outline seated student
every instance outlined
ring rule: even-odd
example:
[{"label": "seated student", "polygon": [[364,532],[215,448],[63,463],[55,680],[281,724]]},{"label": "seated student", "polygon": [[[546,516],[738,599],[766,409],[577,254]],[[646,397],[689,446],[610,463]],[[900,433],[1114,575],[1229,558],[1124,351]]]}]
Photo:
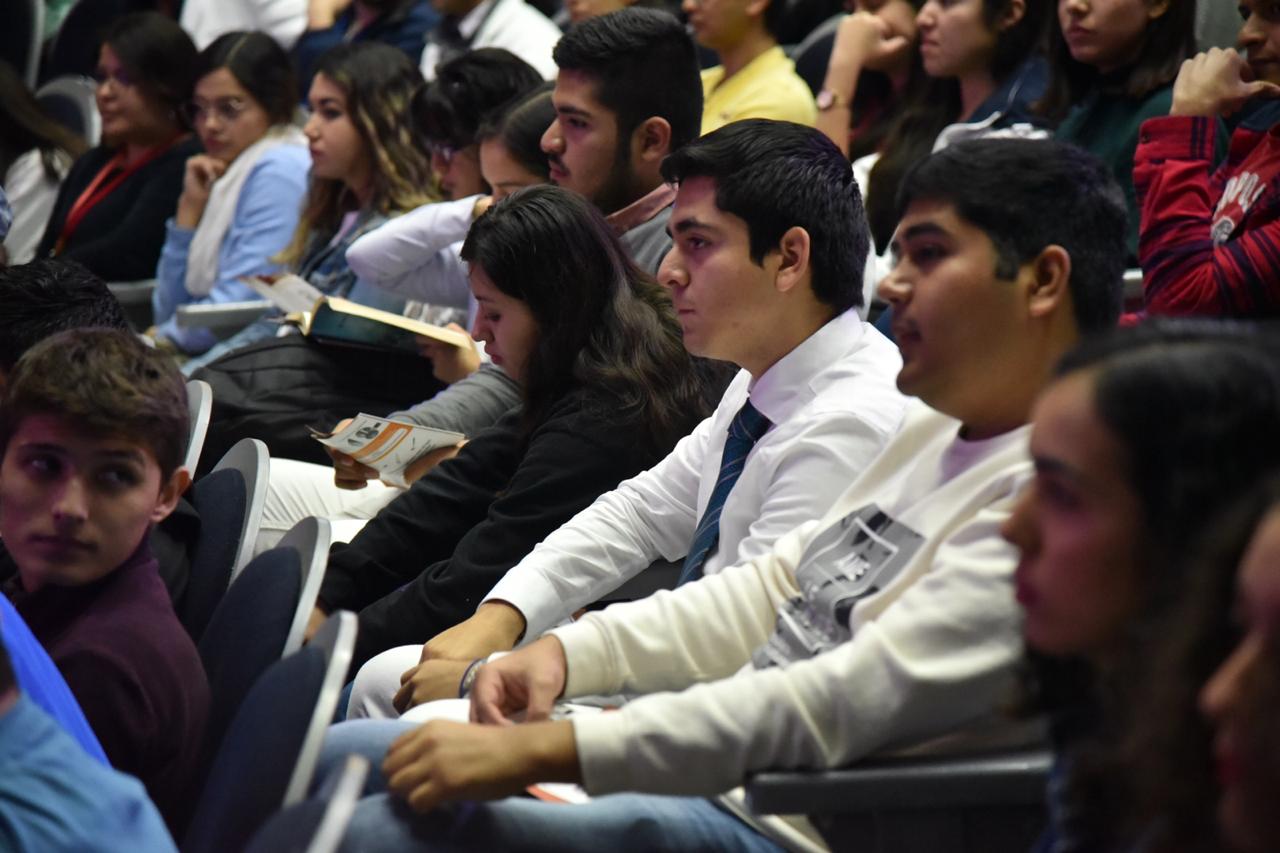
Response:
[{"label": "seated student", "polygon": [[308,0],[306,28],[290,49],[299,80],[303,87],[308,87],[321,56],[330,49],[344,43],[375,42],[385,44],[400,50],[412,61],[419,59],[426,42],[427,34],[437,26],[441,17],[428,0]]},{"label": "seated student", "polygon": [[[442,280],[456,273],[466,282],[465,266],[459,251],[474,216],[520,187],[546,183],[547,163],[538,141],[554,115],[548,91],[520,97],[513,108],[483,124],[478,132],[482,176],[493,189],[492,196],[468,196],[459,203],[441,202],[412,211],[365,235],[348,250],[348,260],[365,281],[437,304],[443,302]],[[378,471],[331,447],[332,466],[289,459],[273,459],[256,550],[272,547],[295,523],[313,514],[331,519],[335,541],[348,541],[366,522],[403,491],[380,481]],[[473,435],[491,426],[520,401],[519,386],[499,367],[476,360],[468,363],[459,348],[441,347],[429,351],[435,376],[450,387],[407,410],[390,413],[392,418]],[[406,471],[405,481],[412,483],[453,452],[444,450],[425,456]],[[472,326],[479,304],[468,298],[467,311]]]},{"label": "seated student", "polygon": [[474,332],[489,354],[521,387],[523,405],[468,442],[455,457],[437,466],[384,509],[349,543],[333,546],[313,626],[335,608],[359,610],[360,628],[352,669],[386,648],[427,640],[445,613],[459,622],[504,573],[545,536],[614,485],[662,458],[704,415],[701,385],[680,342],[674,314],[659,288],[630,262],[601,216],[581,198],[552,186],[523,189],[492,207],[471,228],[462,255],[471,266],[471,285],[481,308]]},{"label": "seated student", "polygon": [[[1270,247],[1280,235],[1280,204],[1275,189],[1280,159],[1280,145],[1275,128],[1280,122],[1280,108],[1270,101],[1280,90],[1280,19],[1260,0],[1248,0],[1240,8],[1248,13],[1238,37],[1247,55],[1214,49],[1185,64],[1175,83],[1170,115],[1146,120],[1135,156],[1134,183],[1142,212],[1139,251],[1144,273],[1144,303],[1151,314],[1272,315],[1280,312],[1280,291]],[[1233,133],[1227,160],[1215,167],[1214,139],[1217,117],[1248,104],[1257,107]]]},{"label": "seated student", "polygon": [[[1199,692],[1199,706],[1214,735],[1212,759],[1221,781],[1216,808],[1217,825],[1225,846],[1242,853],[1261,853],[1273,849],[1280,827],[1273,801],[1280,779],[1280,743],[1274,712],[1280,688],[1280,482],[1273,480],[1252,499],[1249,511],[1252,520],[1242,556],[1229,565],[1239,567],[1234,606],[1227,600],[1219,610],[1211,611],[1204,607],[1201,619],[1217,626],[1216,638],[1236,637],[1235,646]],[[1186,646],[1186,658],[1198,662],[1194,646]],[[1210,753],[1202,749],[1198,757],[1202,759]],[[1198,803],[1203,810],[1207,800],[1200,799]]]},{"label": "seated student", "polygon": [[13,225],[2,241],[10,265],[22,264],[32,260],[58,194],[60,186],[74,160],[87,150],[84,140],[49,116],[9,63],[0,60],[0,184],[15,213]]},{"label": "seated student", "polygon": [[1140,213],[1133,185],[1134,154],[1144,120],[1169,113],[1174,80],[1183,61],[1194,54],[1195,0],[1119,0],[1107,4],[1062,0],[1050,29],[1049,56],[1051,77],[1048,92],[1036,108],[1049,121],[1057,125],[1056,138],[1084,147],[1108,165],[1125,194],[1129,215],[1128,227],[1130,266],[1136,266]]},{"label": "seated student", "polygon": [[1159,627],[1173,605],[1193,592],[1187,557],[1195,536],[1205,529],[1204,514],[1225,496],[1245,493],[1269,471],[1280,470],[1280,364],[1258,350],[1257,341],[1237,330],[1144,326],[1068,354],[1033,411],[1030,447],[1037,475],[1003,529],[1022,554],[1016,574],[1017,597],[1025,613],[1023,630],[1030,656],[1031,699],[1050,714],[1057,762],[1049,789],[1050,827],[1037,849],[1129,849],[1140,837],[1152,842],[1173,814],[1149,825],[1133,826],[1135,799],[1123,785],[1127,756],[1119,747],[1131,728],[1147,726],[1152,718],[1132,718],[1135,689],[1168,637]]},{"label": "seated student", "polygon": [[179,327],[174,314],[180,305],[228,302],[258,298],[241,277],[279,272],[273,259],[287,245],[296,227],[311,165],[302,133],[292,125],[297,89],[287,55],[268,35],[252,32],[232,32],[221,37],[200,53],[194,97],[187,109],[194,129],[202,141],[205,153],[189,158],[175,216],[167,222],[167,235],[156,274],[157,284],[153,299],[155,329],[150,333],[160,342],[189,355],[205,352],[217,341],[208,329]]},{"label": "seated student", "polygon": [[[0,304],[5,308],[0,314],[0,395],[4,390],[6,378],[26,350],[45,338],[67,329],[104,328],[126,330],[130,328],[121,306],[102,281],[78,263],[68,260],[39,260],[0,270]],[[182,498],[174,511],[152,530],[150,540],[161,574],[176,608],[185,592],[192,548],[199,534],[199,517],[192,505]],[[0,580],[11,577],[16,570],[0,545]]]},{"label": "seated student", "polygon": [[[488,593],[475,615],[427,644],[388,651],[359,672],[349,714],[390,716],[402,673],[424,659],[396,699],[395,709],[457,695],[459,681],[472,660],[512,648],[521,636],[536,637],[658,560],[683,560],[688,580],[764,555],[777,538],[803,522],[821,515],[882,449],[899,427],[906,400],[892,385],[902,362],[891,344],[857,317],[866,247],[864,222],[857,190],[843,155],[817,131],[789,123],[748,118],[688,144],[666,161],[665,175],[679,186],[671,222],[675,242],[658,277],[671,290],[690,354],[731,362],[742,368],[714,412],[658,464],[606,494],[542,542]],[[744,448],[743,429],[757,417],[762,431]],[[449,621],[436,620],[436,631],[451,627]]]},{"label": "seated student", "polygon": [[730,122],[746,118],[765,118],[789,121],[812,126],[816,118],[813,96],[807,85],[795,72],[794,65],[778,44],[777,35],[788,8],[784,0],[728,0],[709,4],[695,3],[690,0],[684,4],[690,27],[699,45],[716,53],[721,63],[702,72],[704,99],[701,131],[704,135]]},{"label": "seated student", "polygon": [[115,768],[140,777],[163,814],[172,820],[186,805],[201,749],[209,696],[202,666],[192,641],[177,620],[147,543],[150,528],[170,513],[190,478],[181,464],[188,427],[185,385],[167,357],[145,346],[131,334],[115,330],[84,329],[56,334],[28,350],[11,375],[0,414],[0,534],[19,571],[10,598],[65,677]]},{"label": "seated student", "polygon": [[412,817],[385,794],[359,805],[348,838],[366,849],[408,849],[431,836],[496,848],[529,836],[554,849],[778,849],[775,839],[796,847],[803,828],[754,816],[738,796],[725,811],[703,797],[729,790],[752,771],[776,767],[837,767],[884,748],[982,726],[996,717],[1020,648],[1011,586],[1015,555],[997,532],[1028,475],[1026,418],[1055,361],[1083,335],[1111,326],[1118,315],[1123,264],[1121,196],[1108,175],[1090,156],[1054,142],[1000,139],[963,142],[927,158],[904,182],[896,267],[880,289],[894,306],[903,362],[898,388],[919,397],[898,434],[819,521],[810,521],[779,539],[770,553],[673,590],[590,614],[518,651],[479,666],[471,696],[473,718],[488,723],[508,721],[520,710],[542,721],[556,698],[615,692],[648,694],[615,711],[519,725],[461,725],[438,720],[412,732],[407,721],[348,721],[330,730],[325,755],[357,751],[379,758],[399,732],[382,768],[393,794],[421,813],[449,800],[502,797],[533,781],[581,781],[592,795],[633,790],[675,796],[603,797],[573,808],[514,799]]},{"label": "seated student", "polygon": [[666,228],[675,191],[661,178],[661,161],[670,153],[698,137],[703,96],[694,43],[678,20],[658,10],[632,7],[585,21],[568,32],[556,45],[554,57],[559,70],[553,93],[556,117],[541,140],[549,160],[551,181],[584,197],[605,214],[633,260],[643,269],[655,273],[672,244]]},{"label": "seated student", "polygon": [[62,851],[83,850],[158,853],[177,850],[164,824],[140,783],[90,757],[27,695],[15,678],[7,649],[0,643],[0,849],[18,851]]},{"label": "seated student", "polygon": [[195,75],[196,51],[188,36],[171,20],[153,11],[123,16],[106,30],[98,56],[96,102],[102,121],[102,142],[78,158],[64,180],[36,253],[37,257],[63,257],[78,261],[108,282],[153,278],[164,237],[164,222],[172,215],[181,189],[184,162],[199,150],[181,115],[180,106],[190,99]]},{"label": "seated student", "polygon": [[[321,59],[309,93],[311,113],[303,129],[311,150],[311,183],[293,239],[278,258],[326,295],[338,296],[378,308],[399,311],[404,302],[372,287],[361,285],[345,262],[345,250],[356,238],[402,212],[429,201],[429,166],[426,158],[400,126],[407,104],[422,80],[410,62],[396,49],[375,42],[336,47]],[[187,376],[221,356],[279,333],[279,324],[264,318],[183,365]]]}]

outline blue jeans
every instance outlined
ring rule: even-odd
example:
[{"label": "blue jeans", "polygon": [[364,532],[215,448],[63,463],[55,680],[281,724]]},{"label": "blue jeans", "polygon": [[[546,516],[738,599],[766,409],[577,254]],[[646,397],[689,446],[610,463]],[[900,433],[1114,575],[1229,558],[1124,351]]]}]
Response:
[{"label": "blue jeans", "polygon": [[348,753],[364,754],[373,764],[365,795],[356,808],[342,849],[353,851],[427,851],[504,850],[631,853],[654,851],[742,851],[746,853],[780,853],[782,848],[719,806],[704,798],[622,794],[599,797],[584,805],[556,804],[518,796],[495,802],[464,802],[424,815],[413,813],[402,801],[386,793],[380,766],[390,742],[414,725],[396,720],[354,720],[331,727],[316,772],[319,780]]}]

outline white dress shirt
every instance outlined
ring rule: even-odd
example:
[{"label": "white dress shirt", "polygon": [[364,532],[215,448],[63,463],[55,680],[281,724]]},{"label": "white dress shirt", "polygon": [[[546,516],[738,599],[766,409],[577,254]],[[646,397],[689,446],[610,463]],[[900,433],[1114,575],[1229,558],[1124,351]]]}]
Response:
[{"label": "white dress shirt", "polygon": [[730,423],[747,398],[774,424],[753,447],[721,513],[719,545],[706,559],[704,574],[767,554],[776,539],[803,522],[823,516],[837,498],[885,446],[901,424],[907,400],[894,387],[901,360],[896,348],[851,310],[833,319],[754,380],[743,370],[729,386],[715,412],[682,440],[666,459],[604,495],[542,542],[500,581],[484,600],[501,600],[515,606],[527,620],[526,639],[532,639],[633,576],[658,559],[679,560],[685,556],[715,484]]},{"label": "white dress shirt", "polygon": [[469,329],[476,312],[467,277],[467,266],[460,256],[461,246],[474,219],[474,208],[480,196],[470,196],[460,199],[426,204],[390,220],[355,240],[347,250],[346,261],[361,281],[404,297],[433,305],[467,309]]}]

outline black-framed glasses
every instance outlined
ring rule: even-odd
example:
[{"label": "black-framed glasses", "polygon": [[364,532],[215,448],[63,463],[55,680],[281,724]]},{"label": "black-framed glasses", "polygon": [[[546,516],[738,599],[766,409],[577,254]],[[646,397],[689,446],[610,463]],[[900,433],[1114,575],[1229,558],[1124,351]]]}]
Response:
[{"label": "black-framed glasses", "polygon": [[244,100],[239,98],[225,98],[207,102],[193,100],[185,103],[182,107],[183,115],[192,126],[197,126],[205,123],[210,115],[217,117],[222,124],[229,124],[235,122],[251,105]]}]

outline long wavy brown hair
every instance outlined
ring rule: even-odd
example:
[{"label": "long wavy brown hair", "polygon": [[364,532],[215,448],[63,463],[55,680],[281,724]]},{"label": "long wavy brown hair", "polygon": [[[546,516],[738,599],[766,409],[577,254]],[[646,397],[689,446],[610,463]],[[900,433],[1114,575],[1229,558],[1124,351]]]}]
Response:
[{"label": "long wavy brown hair", "polygon": [[[403,212],[440,199],[435,193],[429,155],[416,137],[407,118],[412,97],[424,82],[419,70],[402,51],[380,43],[343,44],[322,55],[315,73],[324,75],[345,93],[348,113],[371,157],[373,191],[367,207],[384,214]],[[313,177],[294,238],[278,258],[281,263],[295,264],[302,259],[315,234],[330,235],[337,231],[344,214],[359,207],[355,196],[341,180]]]}]

